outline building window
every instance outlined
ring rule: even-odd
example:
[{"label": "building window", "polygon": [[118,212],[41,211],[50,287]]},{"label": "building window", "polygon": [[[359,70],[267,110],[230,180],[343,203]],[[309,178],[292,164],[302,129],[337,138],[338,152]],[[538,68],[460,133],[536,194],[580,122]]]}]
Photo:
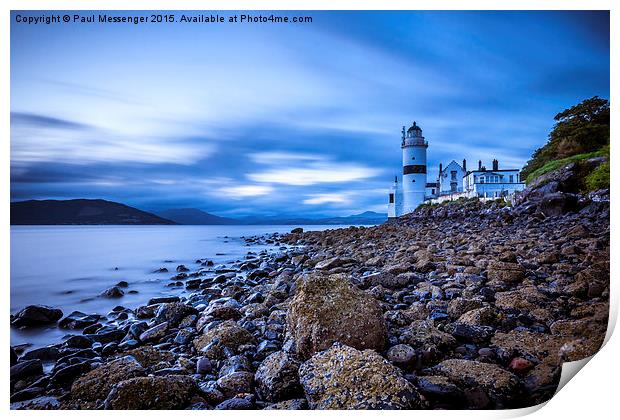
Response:
[{"label": "building window", "polygon": [[451,171],[451,180],[455,181],[457,178],[456,179],[457,171]]},{"label": "building window", "polygon": [[395,194],[391,193],[389,195],[389,204],[393,204],[394,202],[394,195]]},{"label": "building window", "polygon": [[432,195],[436,194],[435,193],[435,189],[434,188],[430,191],[432,191]]},{"label": "building window", "polygon": [[519,179],[519,175],[517,172],[516,177],[516,182],[520,182]]},{"label": "building window", "polygon": [[483,184],[484,182],[485,184],[485,178],[486,177],[482,176],[479,178],[479,182]]},{"label": "building window", "polygon": [[515,176],[511,175],[509,177],[509,182],[512,183],[514,182],[514,177]]}]

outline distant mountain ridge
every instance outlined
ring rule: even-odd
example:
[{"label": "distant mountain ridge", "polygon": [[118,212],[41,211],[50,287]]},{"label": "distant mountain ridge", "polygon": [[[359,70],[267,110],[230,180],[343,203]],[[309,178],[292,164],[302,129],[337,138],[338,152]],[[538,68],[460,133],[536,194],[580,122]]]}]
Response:
[{"label": "distant mountain ridge", "polygon": [[174,221],[177,223],[187,225],[215,225],[238,224],[238,221],[230,218],[227,218],[214,215],[195,208],[183,208],[181,209],[173,209],[156,212],[157,215],[166,219]]},{"label": "distant mountain ridge", "polygon": [[197,225],[220,225],[237,224],[260,225],[322,225],[371,224],[379,224],[387,221],[387,214],[368,211],[358,214],[349,216],[310,218],[283,216],[253,216],[238,218],[227,218],[213,215],[198,209],[187,208],[185,209],[174,209],[156,212],[160,216],[176,222],[180,224]]},{"label": "distant mountain ridge", "polygon": [[10,212],[11,225],[173,225],[177,223],[161,217],[120,203],[97,199],[76,199],[72,200],[31,200],[11,203]]},{"label": "distant mountain ridge", "polygon": [[100,199],[74,199],[72,200],[31,200],[11,203],[11,225],[172,225],[176,224],[187,225],[337,225],[371,225],[383,223],[387,220],[387,214],[368,211],[359,214],[341,217],[328,217],[310,218],[286,216],[257,216],[238,218],[228,218],[214,215],[198,209],[192,208],[171,209],[154,212],[145,211],[119,203]]}]

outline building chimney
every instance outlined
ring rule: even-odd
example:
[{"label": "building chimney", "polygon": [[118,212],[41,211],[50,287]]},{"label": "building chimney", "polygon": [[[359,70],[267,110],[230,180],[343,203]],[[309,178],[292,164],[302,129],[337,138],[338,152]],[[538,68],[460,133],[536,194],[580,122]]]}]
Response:
[{"label": "building chimney", "polygon": [[494,159],[493,162],[493,171],[498,171],[499,169],[499,163],[497,159]]},{"label": "building chimney", "polygon": [[398,183],[398,176],[395,176],[395,178],[394,182],[397,183]]},{"label": "building chimney", "polygon": [[440,163],[439,166],[439,173],[440,175],[443,171],[442,167],[443,169],[442,163]]},{"label": "building chimney", "polygon": [[466,164],[466,160],[464,158],[463,161],[462,167],[464,172],[467,172]]},{"label": "building chimney", "polygon": [[479,160],[478,165],[478,170],[482,170],[482,164],[481,160]]}]

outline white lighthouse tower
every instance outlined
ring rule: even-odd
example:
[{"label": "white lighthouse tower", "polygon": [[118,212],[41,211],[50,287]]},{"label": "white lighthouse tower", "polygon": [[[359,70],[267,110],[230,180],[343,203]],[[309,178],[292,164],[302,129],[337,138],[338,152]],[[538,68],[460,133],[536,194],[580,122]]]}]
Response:
[{"label": "white lighthouse tower", "polygon": [[414,121],[412,126],[405,132],[405,127],[403,127],[401,148],[402,148],[403,171],[402,194],[402,214],[406,214],[414,211],[425,199],[425,191],[427,178],[426,161],[426,153],[428,144],[422,135],[422,130]]}]

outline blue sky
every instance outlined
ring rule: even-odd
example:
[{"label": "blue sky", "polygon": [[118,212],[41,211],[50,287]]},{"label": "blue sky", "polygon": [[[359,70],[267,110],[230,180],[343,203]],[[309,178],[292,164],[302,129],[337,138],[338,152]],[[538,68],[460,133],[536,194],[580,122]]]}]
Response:
[{"label": "blue sky", "polygon": [[[11,23],[11,200],[38,199],[104,198],[151,210],[192,206],[222,216],[269,215],[346,215],[369,210],[385,212],[387,189],[395,174],[400,174],[400,128],[416,119],[428,141],[429,181],[435,177],[439,163],[498,159],[502,167],[521,167],[535,149],[544,144],[556,113],[593,95],[609,98],[609,14],[602,12],[276,12],[281,15],[310,15],[314,22],[302,24],[80,24],[30,25]],[[15,15],[37,15],[41,12],[11,12]]]}]

